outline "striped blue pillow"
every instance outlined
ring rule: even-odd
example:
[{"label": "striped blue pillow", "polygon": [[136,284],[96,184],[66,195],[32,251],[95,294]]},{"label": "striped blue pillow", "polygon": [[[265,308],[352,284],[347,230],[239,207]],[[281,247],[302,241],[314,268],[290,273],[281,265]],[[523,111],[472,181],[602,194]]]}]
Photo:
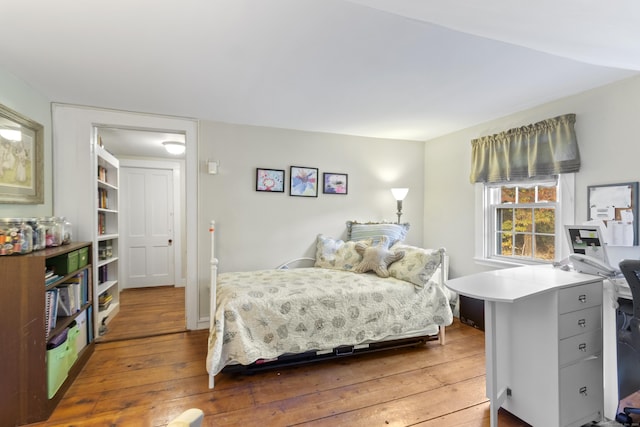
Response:
[{"label": "striped blue pillow", "polygon": [[405,223],[401,224],[381,222],[377,223],[360,223],[353,221],[347,221],[347,240],[356,241],[371,239],[374,245],[380,242],[386,236],[387,246],[388,247],[398,242],[404,241],[409,227],[409,223]]}]

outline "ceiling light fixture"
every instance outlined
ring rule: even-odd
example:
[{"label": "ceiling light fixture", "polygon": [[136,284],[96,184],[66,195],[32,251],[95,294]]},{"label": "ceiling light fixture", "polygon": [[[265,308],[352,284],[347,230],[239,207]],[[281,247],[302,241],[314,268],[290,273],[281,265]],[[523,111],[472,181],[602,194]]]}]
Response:
[{"label": "ceiling light fixture", "polygon": [[175,141],[165,141],[161,143],[164,145],[164,146],[167,152],[174,155],[179,155],[184,153],[186,148],[184,143],[183,142]]}]

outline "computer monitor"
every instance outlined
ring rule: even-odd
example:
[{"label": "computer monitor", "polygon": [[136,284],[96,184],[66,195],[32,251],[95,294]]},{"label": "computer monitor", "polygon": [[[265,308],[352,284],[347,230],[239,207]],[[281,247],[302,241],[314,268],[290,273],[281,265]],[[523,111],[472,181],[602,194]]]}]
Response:
[{"label": "computer monitor", "polygon": [[610,266],[605,243],[600,226],[594,225],[565,225],[566,234],[569,245],[570,253],[586,255],[597,259]]}]

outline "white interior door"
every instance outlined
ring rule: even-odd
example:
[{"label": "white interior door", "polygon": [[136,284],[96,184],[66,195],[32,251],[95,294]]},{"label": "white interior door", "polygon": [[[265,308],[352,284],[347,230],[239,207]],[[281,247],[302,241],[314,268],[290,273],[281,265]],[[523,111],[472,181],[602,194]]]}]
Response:
[{"label": "white interior door", "polygon": [[121,184],[121,212],[124,222],[124,254],[126,258],[123,284],[125,288],[132,288],[171,285],[175,284],[174,271],[175,267],[173,243],[174,239],[174,222],[173,171],[166,169],[123,167],[120,172]]}]

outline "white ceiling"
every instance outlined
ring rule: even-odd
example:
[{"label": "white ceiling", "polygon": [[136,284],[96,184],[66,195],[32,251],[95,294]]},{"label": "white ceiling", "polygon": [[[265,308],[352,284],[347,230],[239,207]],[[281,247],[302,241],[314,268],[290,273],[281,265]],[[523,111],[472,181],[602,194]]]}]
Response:
[{"label": "white ceiling", "polygon": [[235,123],[409,140],[426,140],[640,73],[640,0],[540,0],[536,1],[488,0],[473,3],[467,0],[153,0],[113,0],[109,1],[45,0],[22,1],[0,0],[3,19],[0,28],[0,67],[23,80],[52,101]]}]

